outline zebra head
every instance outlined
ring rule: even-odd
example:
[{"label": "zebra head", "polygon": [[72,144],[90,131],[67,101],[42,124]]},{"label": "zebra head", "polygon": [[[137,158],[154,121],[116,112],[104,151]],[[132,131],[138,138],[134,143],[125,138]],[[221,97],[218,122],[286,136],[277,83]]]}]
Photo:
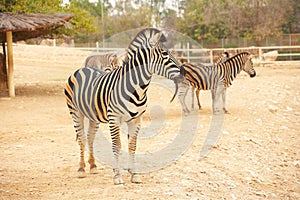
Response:
[{"label": "zebra head", "polygon": [[176,83],[183,81],[184,74],[184,70],[181,66],[181,64],[173,55],[163,44],[158,44],[158,45],[151,49],[151,61],[150,70],[151,72],[167,78],[172,80]]},{"label": "zebra head", "polygon": [[252,59],[253,55],[247,52],[245,52],[246,58],[247,60],[245,62],[245,64],[244,64],[242,69],[247,73],[249,74],[251,78],[255,77],[256,76],[256,72],[253,66],[253,64]]},{"label": "zebra head", "polygon": [[[178,78],[184,76],[179,72],[183,72],[180,67],[181,65],[163,44],[163,42],[166,42],[166,37],[163,32],[155,28],[146,28],[141,30],[131,42],[127,50],[127,55],[128,59],[134,60],[138,60],[138,64],[142,65],[148,69],[149,73],[153,74],[154,73],[163,76],[172,80],[177,80]],[[140,56],[133,57],[138,54]]]},{"label": "zebra head", "polygon": [[171,101],[171,103],[177,94],[178,90],[178,84],[184,81],[185,79],[185,71],[183,67],[181,67],[181,62],[179,62],[169,50],[161,43],[152,43],[156,45],[153,45],[151,51],[151,61],[152,65],[149,65],[152,67],[151,71],[156,74],[163,76],[174,81],[175,85],[175,91]]},{"label": "zebra head", "polygon": [[[184,70],[181,65],[178,61],[169,51],[163,44],[163,42],[166,42],[166,38],[162,31],[154,28],[145,28],[137,34],[130,44],[127,50],[128,54],[129,60],[135,60],[140,65],[144,65],[142,66],[148,70],[146,71],[150,74],[156,74],[167,78],[173,80],[177,89],[177,84],[184,80]],[[138,56],[134,58],[137,54]],[[177,90],[174,92],[177,93]]]}]

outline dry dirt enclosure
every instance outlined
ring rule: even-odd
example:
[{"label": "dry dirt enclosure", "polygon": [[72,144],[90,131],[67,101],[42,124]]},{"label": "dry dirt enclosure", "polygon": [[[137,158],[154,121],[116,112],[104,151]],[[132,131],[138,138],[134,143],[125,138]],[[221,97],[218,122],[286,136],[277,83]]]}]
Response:
[{"label": "dry dirt enclosure", "polygon": [[[143,184],[131,184],[129,174],[124,174],[125,185],[114,186],[112,181],[113,175],[112,169],[98,162],[99,173],[94,175],[88,173],[86,178],[78,178],[76,173],[79,159],[79,148],[76,142],[71,119],[68,113],[63,94],[64,81],[76,67],[64,67],[52,65],[42,66],[25,66],[19,61],[15,71],[16,93],[16,98],[0,98],[0,110],[1,114],[0,129],[0,161],[0,199],[296,199],[300,199],[300,93],[299,86],[300,64],[293,65],[285,64],[281,66],[256,67],[257,76],[252,79],[242,72],[227,91],[227,107],[231,114],[225,116],[223,130],[217,144],[206,158],[196,161],[210,124],[211,114],[211,105],[209,92],[201,92],[202,105],[204,109],[200,111],[199,126],[195,137],[189,149],[176,161],[162,169],[142,174]],[[138,151],[143,151],[148,148],[159,148],[172,139],[178,130],[178,120],[182,119],[178,104],[174,103],[166,105],[167,130],[163,130],[156,141],[149,143],[141,141],[138,145]],[[162,95],[158,92],[152,91],[150,101],[163,101],[167,102],[172,98],[172,93],[166,93]],[[143,120],[145,124],[150,123],[148,113]],[[199,110],[195,110],[190,115],[194,115]]]}]

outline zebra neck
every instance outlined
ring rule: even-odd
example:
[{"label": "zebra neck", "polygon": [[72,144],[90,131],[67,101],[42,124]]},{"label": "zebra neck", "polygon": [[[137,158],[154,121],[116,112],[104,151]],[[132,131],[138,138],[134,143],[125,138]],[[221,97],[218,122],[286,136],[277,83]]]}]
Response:
[{"label": "zebra neck", "polygon": [[242,69],[241,63],[237,62],[236,63],[230,62],[226,62],[225,65],[226,66],[218,65],[219,67],[222,72],[221,74],[223,75],[224,83],[225,84],[228,86],[232,84],[232,82],[241,71]]},{"label": "zebra neck", "polygon": [[149,64],[147,59],[145,58],[141,59],[141,55],[135,54],[132,55],[134,56],[128,56],[128,61],[123,68],[123,72],[121,76],[122,76],[126,77],[127,81],[125,84],[127,83],[129,87],[133,89],[137,92],[138,96],[144,96],[147,90],[152,77],[152,73],[149,70]]}]

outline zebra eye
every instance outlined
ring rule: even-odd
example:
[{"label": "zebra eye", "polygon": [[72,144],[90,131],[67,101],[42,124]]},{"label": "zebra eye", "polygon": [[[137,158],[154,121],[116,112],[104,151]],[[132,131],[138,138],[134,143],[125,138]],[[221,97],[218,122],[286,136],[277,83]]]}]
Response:
[{"label": "zebra eye", "polygon": [[168,52],[164,51],[162,53],[163,58],[164,57],[168,57],[169,56]]},{"label": "zebra eye", "polygon": [[165,56],[169,55],[168,54],[168,52],[164,51],[161,53]]}]

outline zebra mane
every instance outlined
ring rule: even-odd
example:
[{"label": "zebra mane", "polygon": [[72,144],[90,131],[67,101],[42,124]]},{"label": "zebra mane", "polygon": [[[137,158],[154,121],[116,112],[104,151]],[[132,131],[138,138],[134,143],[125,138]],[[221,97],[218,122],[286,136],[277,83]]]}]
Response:
[{"label": "zebra mane", "polygon": [[217,64],[217,66],[220,65],[224,65],[222,64],[227,65],[225,64],[235,60],[245,59],[244,56],[247,56],[247,59],[245,61],[249,58],[249,55],[252,55],[248,52],[241,52],[229,58],[225,61],[222,63],[222,62]]},{"label": "zebra mane", "polygon": [[[248,52],[241,52],[235,55],[230,58],[227,59],[227,61],[233,59],[237,57],[241,57],[245,55],[250,55],[250,53]],[[225,62],[226,62],[226,61],[225,60]]]},{"label": "zebra mane", "polygon": [[[161,31],[155,28],[144,28],[144,29],[140,31],[130,43],[127,50],[130,51],[134,51],[138,49],[140,49],[146,47],[150,47],[150,39],[152,39],[152,37],[158,33],[162,32]],[[164,34],[162,34],[159,40],[159,42],[165,42],[166,40],[166,38]]]},{"label": "zebra mane", "polygon": [[252,55],[248,52],[241,52],[232,57],[227,59],[225,62],[221,63],[220,63],[216,66],[226,66],[231,68],[234,67],[235,69],[236,70],[231,70],[231,73],[227,73],[227,80],[230,85],[233,79],[236,78],[237,74],[239,74],[242,69],[242,65],[244,65],[249,58],[250,55]]}]

